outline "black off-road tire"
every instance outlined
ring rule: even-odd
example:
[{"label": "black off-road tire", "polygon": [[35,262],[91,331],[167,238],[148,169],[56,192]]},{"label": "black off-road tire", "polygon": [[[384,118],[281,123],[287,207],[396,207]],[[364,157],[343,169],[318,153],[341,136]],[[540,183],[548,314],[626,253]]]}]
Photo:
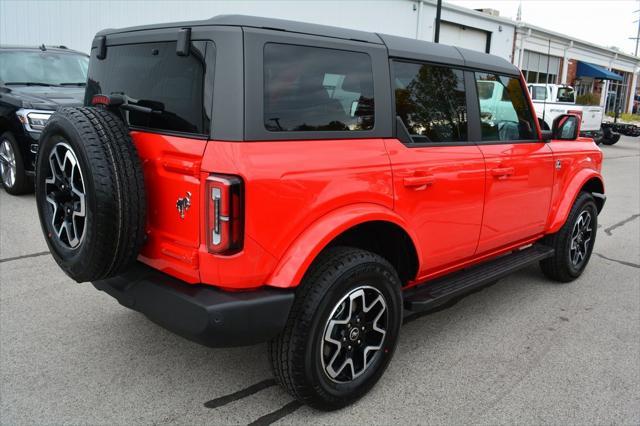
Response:
[{"label": "black off-road tire", "polygon": [[[146,206],[144,183],[141,163],[125,123],[115,114],[107,110],[89,107],[62,108],[50,118],[41,136],[37,165],[36,196],[41,226],[50,250],[55,260],[66,273],[77,282],[94,281],[117,275],[134,262],[143,244],[145,236]],[[51,151],[58,148],[65,143],[64,149],[72,151],[77,160],[84,183],[86,217],[82,239],[76,247],[72,247],[58,236],[52,223],[53,206],[47,199],[47,191],[52,191],[52,184],[45,182],[52,174]]]},{"label": "black off-road tire", "polygon": [[[359,249],[346,247],[335,247],[325,251],[312,265],[296,292],[296,297],[286,325],[280,335],[269,343],[269,354],[276,381],[298,400],[320,410],[335,410],[350,404],[368,392],[383,374],[394,352],[402,320],[401,284],[396,272],[389,262],[376,254]],[[388,311],[387,332],[383,340],[382,347],[362,374],[348,383],[337,383],[329,378],[322,364],[320,352],[326,325],[336,303],[363,284],[374,287],[384,296]]]},{"label": "black off-road tire", "polygon": [[[598,210],[594,199],[592,195],[586,192],[581,192],[574,203],[565,223],[559,231],[546,237],[543,241],[543,243],[555,249],[555,253],[552,257],[545,259],[540,262],[540,266],[543,273],[549,278],[555,281],[564,283],[572,281],[579,277],[583,272],[587,265],[591,256],[596,239]],[[571,258],[571,247],[572,233],[577,220],[584,211],[591,215],[591,223],[592,235],[589,246],[583,261],[577,266],[572,263]]]},{"label": "black off-road tire", "polygon": [[604,138],[602,141],[603,144],[606,145],[610,146],[616,144],[620,139],[621,135],[618,133],[612,133],[610,137],[608,138]]},{"label": "black off-road tire", "polygon": [[33,178],[27,175],[25,171],[24,159],[19,145],[11,132],[7,131],[0,135],[0,144],[2,144],[5,140],[10,146],[14,156],[15,166],[15,180],[13,185],[8,186],[0,177],[0,183],[7,193],[14,195],[19,195],[31,193],[34,191],[34,185]]}]

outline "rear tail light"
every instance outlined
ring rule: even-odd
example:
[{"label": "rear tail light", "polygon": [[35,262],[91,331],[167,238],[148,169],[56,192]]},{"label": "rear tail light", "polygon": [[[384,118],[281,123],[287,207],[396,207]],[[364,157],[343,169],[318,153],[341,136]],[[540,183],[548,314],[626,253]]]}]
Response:
[{"label": "rear tail light", "polygon": [[222,175],[215,174],[208,177],[206,182],[207,200],[207,243],[208,251],[215,254],[232,254],[242,249],[244,225],[243,181],[238,176]]},{"label": "rear tail light", "polygon": [[95,106],[100,105],[109,106],[110,104],[110,100],[109,96],[100,94],[98,94],[93,96],[91,100],[91,104]]}]

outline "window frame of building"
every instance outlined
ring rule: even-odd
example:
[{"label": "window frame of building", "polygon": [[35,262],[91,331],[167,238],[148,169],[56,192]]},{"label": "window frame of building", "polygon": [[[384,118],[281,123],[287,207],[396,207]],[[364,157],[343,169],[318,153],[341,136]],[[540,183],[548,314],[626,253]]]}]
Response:
[{"label": "window frame of building", "polygon": [[523,57],[521,69],[527,83],[556,84],[561,71],[560,64],[562,58],[555,56],[532,51],[524,49],[523,53]]},{"label": "window frame of building", "polygon": [[[622,81],[610,80],[607,86],[606,100],[604,105],[605,113],[613,112],[614,114],[617,109],[624,113],[626,110],[628,99],[630,80],[630,73],[614,69],[610,71],[620,76],[624,79]],[[615,93],[616,97],[613,101],[613,106],[609,100],[610,93]]]}]

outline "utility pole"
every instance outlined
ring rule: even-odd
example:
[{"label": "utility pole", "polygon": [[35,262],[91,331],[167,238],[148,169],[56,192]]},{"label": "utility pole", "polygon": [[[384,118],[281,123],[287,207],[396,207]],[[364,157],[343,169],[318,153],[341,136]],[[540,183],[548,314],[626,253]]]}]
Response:
[{"label": "utility pole", "polygon": [[[635,23],[636,22],[638,23],[638,27],[636,37],[629,37],[629,39],[634,40],[635,40],[635,54],[633,54],[637,57],[638,56],[638,52],[640,37],[640,19],[637,20],[633,22]],[[640,12],[640,9],[635,11],[632,13],[636,13]]]},{"label": "utility pole", "polygon": [[437,0],[437,6],[435,23],[435,27],[434,42],[439,44],[440,26],[441,16],[442,0]]}]

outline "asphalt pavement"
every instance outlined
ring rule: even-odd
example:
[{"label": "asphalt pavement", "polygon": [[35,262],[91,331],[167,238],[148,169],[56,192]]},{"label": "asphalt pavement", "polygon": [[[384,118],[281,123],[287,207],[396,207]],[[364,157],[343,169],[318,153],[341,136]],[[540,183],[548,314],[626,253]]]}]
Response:
[{"label": "asphalt pavement", "polygon": [[40,229],[33,195],[13,197],[0,190],[0,424],[240,424],[277,422],[281,424],[640,424],[640,138],[623,137],[617,145],[602,148],[605,154],[604,174],[608,200],[600,219],[593,259],[582,277],[573,283],[561,285],[547,281],[536,267],[528,268],[462,300],[449,308],[414,319],[402,328],[399,346],[390,367],[376,387],[358,403],[339,411],[326,414],[298,404],[272,381],[265,345],[230,349],[208,349],[167,332],[88,284],[76,284],[64,275],[48,253]]}]

